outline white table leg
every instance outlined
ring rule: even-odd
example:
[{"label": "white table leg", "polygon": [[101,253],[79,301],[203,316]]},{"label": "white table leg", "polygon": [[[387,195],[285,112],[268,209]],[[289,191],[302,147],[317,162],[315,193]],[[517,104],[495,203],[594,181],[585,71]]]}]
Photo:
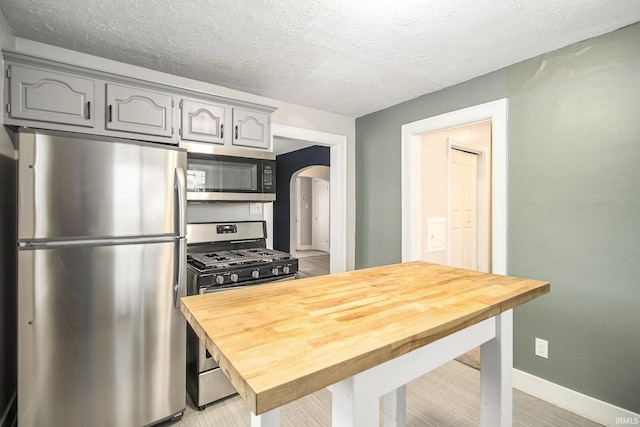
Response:
[{"label": "white table leg", "polygon": [[328,387],[332,394],[332,427],[369,427],[379,425],[379,397],[361,385],[361,384],[354,376],[341,381]]},{"label": "white table leg", "polygon": [[280,407],[259,415],[255,415],[252,411],[251,414],[251,427],[280,427]]},{"label": "white table leg", "polygon": [[513,362],[513,314],[511,309],[496,316],[496,337],[481,345],[481,426],[488,427],[508,427],[512,425],[513,403],[512,378]]},{"label": "white table leg", "polygon": [[[379,425],[379,397],[384,395],[384,411],[385,427],[404,427],[406,423],[406,384],[438,367],[463,353],[496,338],[496,318],[490,318],[417,349],[388,361],[327,387],[332,394],[332,406],[333,426],[346,427],[367,427]],[[495,427],[489,423],[487,426]]]},{"label": "white table leg", "polygon": [[406,385],[404,385],[384,395],[383,403],[384,425],[386,427],[406,427]]}]

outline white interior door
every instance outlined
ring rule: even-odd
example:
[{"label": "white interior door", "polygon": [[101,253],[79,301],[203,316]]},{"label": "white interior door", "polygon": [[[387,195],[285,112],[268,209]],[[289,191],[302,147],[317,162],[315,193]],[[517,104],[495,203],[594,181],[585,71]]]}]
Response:
[{"label": "white interior door", "polygon": [[450,178],[451,182],[450,201],[450,240],[451,244],[450,255],[450,264],[455,267],[478,270],[478,155],[453,148],[450,151]]},{"label": "white interior door", "polygon": [[314,179],[313,196],[313,216],[314,214],[313,228],[312,232],[314,237],[314,249],[329,252],[330,215],[330,195],[329,182],[325,180]]}]

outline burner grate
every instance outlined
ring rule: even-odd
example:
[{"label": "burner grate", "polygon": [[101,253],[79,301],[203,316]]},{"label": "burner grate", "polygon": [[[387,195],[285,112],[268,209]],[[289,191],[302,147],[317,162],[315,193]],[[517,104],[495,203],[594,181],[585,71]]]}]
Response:
[{"label": "burner grate", "polygon": [[237,266],[245,266],[253,264],[261,264],[271,262],[278,260],[285,260],[291,258],[290,254],[280,251],[263,248],[253,248],[249,249],[236,249],[225,251],[214,251],[205,253],[191,254],[191,264],[202,270],[215,269],[230,269]]}]

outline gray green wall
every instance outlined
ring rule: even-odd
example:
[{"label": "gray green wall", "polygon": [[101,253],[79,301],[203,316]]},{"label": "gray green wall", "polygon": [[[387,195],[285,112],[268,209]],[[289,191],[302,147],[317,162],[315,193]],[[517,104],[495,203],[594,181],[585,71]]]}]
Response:
[{"label": "gray green wall", "polygon": [[[356,268],[392,263],[401,260],[401,216],[400,133],[402,124],[502,98],[508,98],[508,274],[551,281],[551,293],[515,310],[514,367],[568,388],[634,412],[640,411],[640,23],[531,59],[463,83],[360,118],[356,120]],[[533,356],[534,336],[549,340],[549,360]]]}]

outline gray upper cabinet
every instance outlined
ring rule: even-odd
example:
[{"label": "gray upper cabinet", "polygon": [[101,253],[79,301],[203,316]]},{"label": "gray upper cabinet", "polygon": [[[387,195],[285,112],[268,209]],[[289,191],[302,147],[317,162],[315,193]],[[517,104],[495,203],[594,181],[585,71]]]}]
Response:
[{"label": "gray upper cabinet", "polygon": [[12,65],[8,68],[9,88],[9,102],[7,106],[8,116],[14,119],[21,119],[89,127],[94,127],[94,101],[95,83],[93,79],[63,72],[37,69],[24,66]]},{"label": "gray upper cabinet", "polygon": [[225,130],[225,119],[228,106],[196,100],[183,99],[181,102],[181,140],[221,144],[225,144],[225,131],[230,132],[230,129]]},{"label": "gray upper cabinet", "polygon": [[32,127],[170,144],[177,144],[182,140],[195,144],[216,144],[270,150],[270,116],[275,108],[173,86],[65,63],[6,50],[1,50],[5,74],[3,99],[4,105],[3,117],[4,125]]},{"label": "gray upper cabinet", "polygon": [[173,134],[172,117],[173,97],[169,94],[136,87],[112,84],[106,84],[106,102],[107,108],[106,129],[165,137],[171,138]]},{"label": "gray upper cabinet", "polygon": [[233,145],[264,149],[268,149],[270,145],[270,115],[265,113],[237,108],[233,108],[233,120],[234,132],[232,142]]}]

